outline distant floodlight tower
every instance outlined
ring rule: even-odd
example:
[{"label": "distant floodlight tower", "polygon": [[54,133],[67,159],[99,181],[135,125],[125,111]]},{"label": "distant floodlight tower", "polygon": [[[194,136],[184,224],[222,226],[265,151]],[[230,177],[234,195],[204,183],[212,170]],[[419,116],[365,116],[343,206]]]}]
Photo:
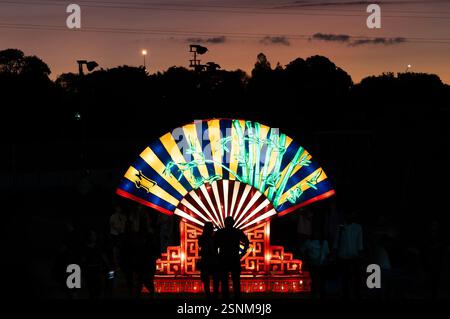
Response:
[{"label": "distant floodlight tower", "polygon": [[193,59],[190,60],[190,65],[188,65],[196,70],[201,70],[205,67],[204,66],[200,64],[201,60],[197,59],[197,54],[201,55],[205,54],[208,50],[207,48],[200,45],[191,44],[190,47],[190,52],[194,53],[193,54]]},{"label": "distant floodlight tower", "polygon": [[405,73],[409,72],[410,68],[411,70],[412,65],[410,64],[408,64],[405,72],[407,72]]},{"label": "distant floodlight tower", "polygon": [[89,62],[85,60],[77,60],[78,65],[79,69],[79,75],[84,75],[83,69],[83,65],[87,65],[86,66],[89,72],[96,68],[99,65],[94,61],[89,61]]},{"label": "distant floodlight tower", "polygon": [[143,57],[143,64],[145,70],[146,68],[146,60],[147,50],[145,49],[144,48],[141,52],[141,53]]}]

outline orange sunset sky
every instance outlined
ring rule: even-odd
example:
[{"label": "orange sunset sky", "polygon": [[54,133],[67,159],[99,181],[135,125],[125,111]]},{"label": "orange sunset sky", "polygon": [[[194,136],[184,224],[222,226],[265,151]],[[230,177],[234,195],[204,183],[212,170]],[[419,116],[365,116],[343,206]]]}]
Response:
[{"label": "orange sunset sky", "polygon": [[[0,0],[0,49],[17,48],[22,50],[28,55],[37,55],[51,67],[53,79],[63,72],[77,72],[76,59],[96,60],[103,69],[123,65],[139,66],[143,64],[141,50],[147,49],[147,67],[151,74],[174,65],[187,67],[189,58],[188,44],[195,41],[209,48],[209,52],[201,58],[203,62],[213,61],[230,70],[239,68],[249,72],[252,68],[258,53],[264,51],[274,67],[278,61],[283,65],[298,57],[304,58],[316,54],[326,56],[349,73],[356,83],[364,77],[390,71],[403,73],[409,63],[413,72],[437,73],[445,83],[450,83],[450,0],[387,0],[383,1],[323,0],[312,1],[278,0],[211,0],[207,1],[191,0],[102,0],[94,1],[28,0],[6,1]],[[66,5],[75,3],[81,6],[82,29],[75,31],[66,28]],[[369,3],[378,3],[382,10],[382,29],[368,29],[366,25],[366,8]]]}]

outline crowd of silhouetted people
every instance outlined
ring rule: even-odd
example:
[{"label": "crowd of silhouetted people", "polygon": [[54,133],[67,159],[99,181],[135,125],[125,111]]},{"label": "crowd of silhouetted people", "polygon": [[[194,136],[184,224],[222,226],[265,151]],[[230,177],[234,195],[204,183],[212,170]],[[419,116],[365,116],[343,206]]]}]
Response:
[{"label": "crowd of silhouetted people", "polygon": [[[317,299],[379,299],[383,300],[413,298],[435,299],[445,296],[448,279],[448,258],[450,249],[441,225],[435,218],[424,218],[423,232],[417,234],[419,240],[412,242],[405,241],[396,224],[387,215],[379,214],[369,223],[360,221],[362,215],[353,210],[339,214],[335,206],[323,206],[319,210],[313,205],[297,212],[297,231],[295,257],[303,261],[302,270],[310,275],[310,297]],[[123,297],[140,298],[145,288],[149,298],[153,297],[155,292],[154,279],[156,271],[156,262],[164,249],[161,244],[161,233],[166,232],[158,219],[159,214],[150,214],[142,205],[136,205],[131,209],[116,204],[109,219],[108,232],[104,233],[90,229],[80,234],[71,223],[67,224],[63,240],[55,259],[52,275],[66,298],[106,298]],[[249,240],[243,231],[233,227],[235,221],[227,216],[224,228],[217,229],[209,222],[205,224],[201,235],[198,239],[200,259],[197,264],[206,299],[213,300],[230,298],[230,286],[236,299],[240,298],[241,259],[249,247]],[[79,264],[82,270],[82,289],[69,289],[66,284],[67,274],[66,268],[69,264]],[[368,289],[366,281],[369,274],[366,269],[369,264],[379,265],[381,273],[381,288]]]},{"label": "crowd of silhouetted people", "polygon": [[77,298],[78,289],[68,289],[66,283],[67,274],[66,269],[67,265],[72,264],[80,265],[83,285],[86,289],[89,298],[112,297],[123,295],[123,292],[118,291],[118,280],[125,281],[126,293],[129,297],[140,297],[144,286],[151,297],[154,293],[154,277],[156,270],[156,261],[160,256],[160,237],[157,230],[158,226],[156,221],[151,219],[149,214],[139,205],[133,210],[125,210],[121,205],[116,205],[109,221],[109,233],[99,235],[96,231],[91,229],[81,236],[75,230],[71,224],[67,224],[67,230],[63,242],[57,255],[53,272],[55,278],[61,288],[69,298]]},{"label": "crowd of silhouetted people", "polygon": [[[80,235],[71,223],[67,223],[62,242],[56,255],[52,274],[64,296],[71,299],[88,297],[92,299],[122,297],[126,296],[136,298],[141,298],[144,287],[151,298],[155,294],[154,278],[156,271],[156,261],[161,255],[161,242],[159,233],[162,228],[140,204],[133,209],[125,209],[120,205],[116,205],[109,221],[109,234],[100,234],[93,229],[89,229]],[[225,228],[215,231],[212,223],[206,223],[202,234],[199,238],[200,254],[201,258],[197,265],[200,270],[205,293],[208,299],[219,298],[219,286],[225,299],[229,297],[229,275],[231,274],[234,296],[239,299],[240,293],[241,254],[245,254],[249,246],[249,241],[243,231],[233,227],[235,221],[229,216],[225,221]],[[83,290],[68,288],[66,282],[68,276],[67,266],[73,264],[80,265]],[[213,281],[213,290],[209,285]]]},{"label": "crowd of silhouetted people", "polygon": [[[339,215],[334,221],[335,227],[328,229],[329,223],[322,223],[330,217],[326,215],[319,219],[309,210],[305,210],[299,216],[298,230],[299,238],[299,255],[303,262],[303,270],[308,271],[311,279],[311,297],[320,299],[336,297],[346,299],[358,300],[364,298],[384,300],[416,298],[435,299],[443,297],[448,293],[448,266],[450,247],[448,242],[437,219],[432,217],[424,218],[423,231],[417,235],[418,240],[407,241],[390,218],[383,214],[377,215],[370,224],[361,225],[358,221],[361,217],[355,210]],[[372,264],[378,265],[380,270],[380,287],[369,289],[367,279],[372,272],[366,268]]]}]

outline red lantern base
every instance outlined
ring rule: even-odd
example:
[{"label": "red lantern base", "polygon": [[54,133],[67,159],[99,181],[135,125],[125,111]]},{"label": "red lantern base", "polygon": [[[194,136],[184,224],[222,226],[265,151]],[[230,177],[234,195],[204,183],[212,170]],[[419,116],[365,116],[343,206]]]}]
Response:
[{"label": "red lantern base", "polygon": [[[292,253],[285,252],[283,246],[270,246],[270,222],[266,221],[244,230],[250,241],[250,248],[242,259],[241,264],[242,271],[241,278],[241,292],[246,293],[275,292],[282,293],[310,292],[310,279],[308,273],[302,271],[302,260],[294,259]],[[155,292],[160,293],[199,293],[204,291],[200,277],[200,272],[197,268],[197,262],[200,258],[199,254],[198,239],[202,232],[201,228],[181,221],[180,226],[180,246],[169,246],[167,250],[157,262],[157,273],[155,277]],[[230,281],[230,291],[232,286]]]},{"label": "red lantern base", "polygon": [[[257,277],[242,275],[241,278],[241,293],[265,293],[269,292],[284,293],[295,293],[310,292],[310,280],[307,273],[303,273],[302,275],[296,276],[263,276]],[[203,286],[199,276],[180,276],[182,277],[164,276],[159,275],[155,277],[155,293],[203,293]],[[230,291],[232,291],[232,285],[230,281]],[[145,287],[143,292],[146,292]]]}]

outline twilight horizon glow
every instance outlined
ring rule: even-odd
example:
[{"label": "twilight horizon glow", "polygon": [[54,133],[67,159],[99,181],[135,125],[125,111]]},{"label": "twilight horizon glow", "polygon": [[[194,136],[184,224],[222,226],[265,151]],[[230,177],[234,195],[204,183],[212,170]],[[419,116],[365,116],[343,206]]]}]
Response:
[{"label": "twilight horizon glow", "polygon": [[[389,72],[404,72],[409,63],[415,67],[409,71],[438,74],[445,83],[450,83],[450,1],[436,0],[412,1],[395,1],[387,0],[382,2],[382,29],[368,29],[366,25],[366,2],[337,0],[332,1],[246,0],[213,0],[209,1],[181,0],[126,2],[122,0],[101,1],[85,0],[76,1],[82,9],[82,29],[69,31],[65,26],[67,2],[62,1],[47,0],[43,1],[0,2],[0,34],[2,49],[17,48],[29,55],[37,55],[50,65],[52,80],[62,73],[77,71],[76,59],[96,60],[103,69],[123,65],[142,66],[142,48],[146,48],[149,53],[146,59],[147,69],[151,74],[175,66],[189,66],[188,44],[195,41],[207,46],[209,51],[203,58],[204,62],[213,61],[228,70],[241,69],[249,73],[255,62],[256,54],[264,52],[274,67],[278,61],[283,66],[298,57],[304,58],[315,55],[324,55],[351,75],[354,82],[358,82],[364,77]],[[315,40],[312,36],[316,33],[347,36]],[[400,42],[359,40],[359,36],[377,39],[407,39]],[[364,44],[356,46],[336,39],[347,39],[350,35],[355,41]],[[126,30],[142,30],[138,32],[131,32]]]}]

